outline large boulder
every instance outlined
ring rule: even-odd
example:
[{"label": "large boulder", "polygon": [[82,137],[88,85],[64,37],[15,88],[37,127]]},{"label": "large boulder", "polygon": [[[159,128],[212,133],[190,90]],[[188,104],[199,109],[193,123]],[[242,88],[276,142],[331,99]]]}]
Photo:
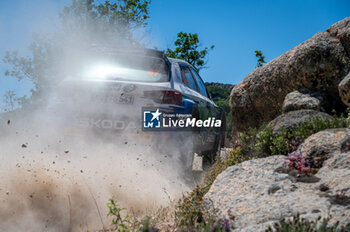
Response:
[{"label": "large boulder", "polygon": [[304,123],[309,122],[317,118],[322,119],[330,119],[333,117],[325,113],[313,110],[308,109],[306,110],[301,110],[291,111],[287,113],[283,114],[282,114],[270,122],[269,122],[268,126],[272,128],[274,134],[276,134],[284,130],[296,128],[297,127]]},{"label": "large boulder", "polygon": [[[295,174],[291,172],[278,171],[282,169],[287,169],[284,156],[273,156],[261,159],[250,160],[228,168],[219,175],[204,198],[203,206],[208,215],[213,214],[219,218],[228,220],[231,227],[232,231],[241,231],[245,232],[256,231],[265,231],[266,228],[283,219],[289,218],[298,214],[303,218],[309,221],[316,221],[319,217],[324,218],[332,217],[328,223],[335,224],[338,220],[341,226],[345,227],[350,225],[350,152],[344,153],[337,153],[333,154],[329,160],[325,161],[323,166],[316,175],[303,173]],[[303,175],[307,176],[304,178],[299,178]]]},{"label": "large boulder", "polygon": [[340,100],[338,92],[338,84],[350,70],[350,62],[349,55],[343,45],[344,43],[340,41],[340,37],[335,35],[336,30],[338,35],[342,34],[345,39],[347,33],[350,29],[349,21],[350,17],[334,25],[329,30],[332,32],[321,32],[275,59],[250,73],[244,80],[234,87],[230,96],[230,102],[232,113],[232,118],[235,129],[239,131],[243,131],[248,127],[258,127],[264,122],[270,121],[280,114],[283,101],[286,95],[291,92],[298,89],[305,88],[315,91],[326,93],[330,96],[330,105],[339,110],[343,110],[344,107]]},{"label": "large boulder", "polygon": [[324,110],[323,101],[324,103],[325,97],[323,94],[316,92],[309,91],[308,89],[300,89],[287,94],[284,100],[282,108],[282,112],[285,113],[292,111],[304,109],[309,109],[321,111]]}]

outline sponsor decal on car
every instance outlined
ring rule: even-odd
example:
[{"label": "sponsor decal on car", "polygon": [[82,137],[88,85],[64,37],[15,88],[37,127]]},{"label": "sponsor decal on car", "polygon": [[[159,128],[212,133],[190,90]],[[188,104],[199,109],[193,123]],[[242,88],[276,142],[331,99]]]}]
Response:
[{"label": "sponsor decal on car", "polygon": [[76,121],[75,125],[76,125],[81,128],[88,128],[107,129],[120,130],[131,129],[135,129],[136,127],[135,122],[131,121],[120,120],[112,119],[92,118],[88,117],[81,117],[76,119]]}]

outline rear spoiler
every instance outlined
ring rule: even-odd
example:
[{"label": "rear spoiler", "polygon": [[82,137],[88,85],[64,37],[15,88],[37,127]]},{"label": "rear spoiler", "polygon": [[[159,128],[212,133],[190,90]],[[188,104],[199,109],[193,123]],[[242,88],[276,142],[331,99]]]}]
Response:
[{"label": "rear spoiler", "polygon": [[154,49],[148,49],[144,48],[136,49],[124,49],[108,47],[95,46],[91,46],[90,49],[93,51],[102,52],[108,54],[119,54],[117,53],[126,54],[144,55],[152,57],[164,59],[167,63],[171,63],[170,62],[164,52]]}]

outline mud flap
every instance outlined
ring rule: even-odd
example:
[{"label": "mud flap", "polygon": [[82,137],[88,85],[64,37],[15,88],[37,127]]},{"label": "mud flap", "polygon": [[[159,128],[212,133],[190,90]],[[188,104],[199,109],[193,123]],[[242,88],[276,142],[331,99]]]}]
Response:
[{"label": "mud flap", "polygon": [[196,153],[194,153],[194,155],[192,165],[192,171],[203,171],[203,157],[199,155]]}]

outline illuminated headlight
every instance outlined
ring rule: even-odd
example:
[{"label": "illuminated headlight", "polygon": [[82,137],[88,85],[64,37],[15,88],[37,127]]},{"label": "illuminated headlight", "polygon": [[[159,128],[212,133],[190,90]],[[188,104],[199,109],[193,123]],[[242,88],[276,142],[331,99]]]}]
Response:
[{"label": "illuminated headlight", "polygon": [[118,77],[122,76],[127,75],[127,74],[129,70],[128,69],[115,66],[105,65],[98,65],[100,66],[95,66],[89,69],[84,76],[88,77],[89,78],[100,78],[102,79],[112,77]]}]

